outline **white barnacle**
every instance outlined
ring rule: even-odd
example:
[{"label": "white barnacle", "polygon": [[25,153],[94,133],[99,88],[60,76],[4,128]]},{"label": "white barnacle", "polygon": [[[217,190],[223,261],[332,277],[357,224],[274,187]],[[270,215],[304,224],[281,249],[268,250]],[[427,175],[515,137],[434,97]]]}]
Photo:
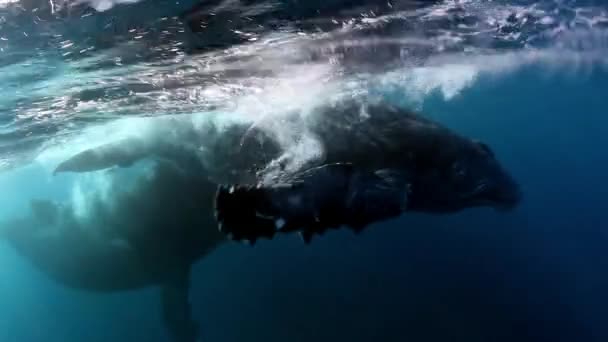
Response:
[{"label": "white barnacle", "polygon": [[275,227],[277,231],[279,231],[285,226],[286,222],[283,218],[277,218],[279,219],[275,220]]},{"label": "white barnacle", "polygon": [[231,186],[229,189],[229,193],[232,194],[233,194],[235,190],[235,186]]}]

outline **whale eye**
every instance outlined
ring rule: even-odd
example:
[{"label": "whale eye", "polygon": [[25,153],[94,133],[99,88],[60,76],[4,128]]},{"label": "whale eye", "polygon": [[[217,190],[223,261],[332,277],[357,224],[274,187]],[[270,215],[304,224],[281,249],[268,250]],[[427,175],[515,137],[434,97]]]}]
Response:
[{"label": "whale eye", "polygon": [[459,162],[454,162],[451,167],[451,171],[453,176],[457,179],[462,179],[466,176],[467,172],[466,166],[463,163]]}]

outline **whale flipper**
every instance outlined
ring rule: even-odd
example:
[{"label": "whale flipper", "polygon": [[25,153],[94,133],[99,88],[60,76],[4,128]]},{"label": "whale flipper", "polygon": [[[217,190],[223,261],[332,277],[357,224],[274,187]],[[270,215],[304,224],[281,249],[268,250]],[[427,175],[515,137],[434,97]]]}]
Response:
[{"label": "whale flipper", "polygon": [[184,270],[178,271],[161,285],[161,296],[162,314],[165,324],[168,329],[173,342],[195,342],[199,341],[199,331],[197,322],[192,317],[192,313],[189,296],[189,292],[190,282],[189,278],[190,270],[188,266]]},{"label": "whale flipper", "polygon": [[128,138],[83,151],[75,155],[58,165],[53,172],[53,174],[64,172],[89,172],[101,170],[116,166],[123,167],[127,167],[152,153],[150,146],[139,139],[135,138]]},{"label": "whale flipper", "polygon": [[196,153],[196,150],[187,145],[174,144],[166,141],[147,142],[134,138],[127,138],[83,151],[60,163],[53,172],[53,174],[64,172],[77,172],[77,173],[97,171],[114,167],[126,168],[130,167],[137,162],[145,158],[154,158],[161,161],[167,161],[173,163],[181,169],[191,173],[202,172],[202,164]]}]

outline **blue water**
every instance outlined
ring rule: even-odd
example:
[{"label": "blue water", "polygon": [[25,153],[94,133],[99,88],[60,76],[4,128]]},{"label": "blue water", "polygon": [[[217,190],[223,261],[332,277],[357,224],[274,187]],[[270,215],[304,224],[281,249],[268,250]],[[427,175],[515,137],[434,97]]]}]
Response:
[{"label": "blue water", "polygon": [[[324,96],[362,96],[370,93],[421,112],[460,133],[486,142],[521,185],[525,199],[513,213],[498,213],[488,209],[471,209],[449,216],[414,214],[373,226],[356,236],[349,231],[334,231],[306,246],[295,235],[258,243],[254,248],[228,242],[196,264],[192,276],[192,307],[205,341],[608,341],[608,184],[605,179],[608,172],[608,7],[600,1],[471,1],[429,3],[417,9],[396,8],[378,15],[382,20],[357,21],[362,16],[350,13],[356,24],[334,27],[326,17],[318,30],[308,30],[315,15],[296,21],[284,13],[308,13],[297,6],[254,18],[256,28],[241,26],[247,38],[205,51],[204,38],[176,26],[163,39],[148,33],[129,32],[130,26],[149,33],[191,6],[194,1],[176,5],[148,0],[134,4],[117,4],[101,12],[81,7],[71,16],[59,11],[38,23],[30,7],[17,11],[0,0],[0,48],[0,222],[27,213],[27,200],[38,197],[77,203],[76,189],[84,185],[87,192],[103,191],[103,176],[51,176],[55,164],[88,147],[146,130],[166,116],[206,118],[213,112],[221,118],[236,115],[253,121],[289,108],[307,108]],[[70,289],[48,278],[6,244],[0,242],[0,341],[170,341],[161,319],[157,287],[109,294]],[[376,5],[363,1],[360,14]],[[280,18],[283,25],[269,24],[270,18]]]}]

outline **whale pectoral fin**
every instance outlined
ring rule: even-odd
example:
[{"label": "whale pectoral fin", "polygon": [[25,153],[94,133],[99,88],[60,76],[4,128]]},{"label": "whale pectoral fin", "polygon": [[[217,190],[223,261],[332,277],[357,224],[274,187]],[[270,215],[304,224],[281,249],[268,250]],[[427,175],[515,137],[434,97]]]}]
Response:
[{"label": "whale pectoral fin", "polygon": [[173,342],[195,342],[199,341],[199,331],[197,322],[192,317],[192,312],[190,304],[189,293],[190,282],[189,277],[190,271],[188,266],[187,270],[177,272],[161,286],[161,292],[162,312],[163,320],[169,332]]},{"label": "whale pectoral fin", "polygon": [[122,168],[126,168],[130,167],[134,164],[136,160],[132,159],[130,160],[124,160],[117,162],[117,166]]},{"label": "whale pectoral fin", "polygon": [[151,152],[150,148],[148,145],[136,138],[127,138],[86,150],[79,153],[60,163],[53,172],[54,175],[63,172],[88,172],[97,171],[110,168],[115,166],[124,167],[129,167],[134,163],[148,156]]}]

